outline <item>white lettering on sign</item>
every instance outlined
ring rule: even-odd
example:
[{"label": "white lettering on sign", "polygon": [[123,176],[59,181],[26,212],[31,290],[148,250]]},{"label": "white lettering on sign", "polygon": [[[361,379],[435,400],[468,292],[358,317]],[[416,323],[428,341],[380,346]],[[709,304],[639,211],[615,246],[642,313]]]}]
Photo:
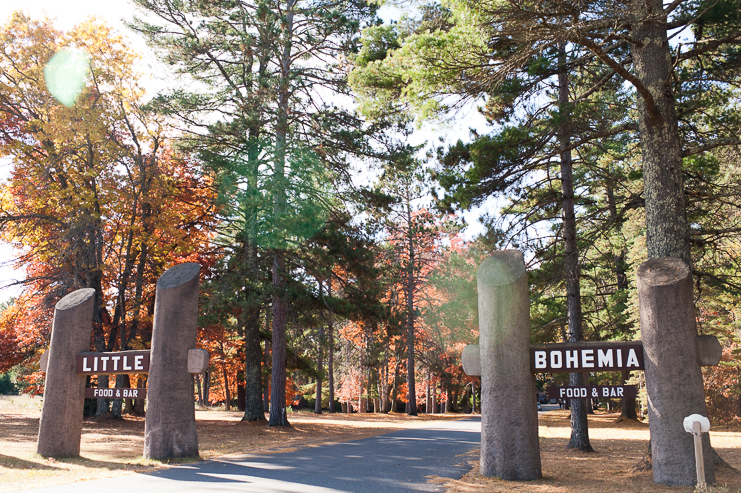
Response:
[{"label": "white lettering on sign", "polygon": [[570,343],[538,346],[531,348],[531,372],[573,372],[606,371],[639,370],[643,369],[643,350],[640,342],[618,343]]},{"label": "white lettering on sign", "polygon": [[547,364],[546,356],[546,352],[544,351],[535,351],[535,367],[539,369],[546,368]]},{"label": "white lettering on sign", "polygon": [[574,368],[574,369],[578,368],[578,352],[575,350],[571,351],[567,350],[566,353],[566,368]]},{"label": "white lettering on sign", "polygon": [[634,349],[630,349],[629,352],[628,358],[626,364],[627,368],[633,366],[638,367],[640,366]]},{"label": "white lettering on sign", "polygon": [[562,355],[560,351],[555,351],[551,352],[551,367],[554,368],[561,368],[562,366]]},{"label": "white lettering on sign", "polygon": [[594,386],[572,387],[546,387],[545,391],[548,398],[556,399],[573,398],[594,398],[598,399],[603,398],[635,398],[637,395],[637,386],[631,385],[622,385],[620,386]]},{"label": "white lettering on sign", "polygon": [[[583,387],[579,388],[575,388],[567,387],[565,393],[567,398],[586,398],[588,394],[587,388]],[[563,392],[560,393],[563,395]]]},{"label": "white lettering on sign", "polygon": [[593,368],[594,366],[594,358],[593,351],[592,349],[582,350],[582,367],[585,368]]},{"label": "white lettering on sign", "polygon": [[139,350],[129,351],[103,353],[82,353],[77,356],[77,374],[102,374],[147,373],[149,369],[150,356],[149,351]]},{"label": "white lettering on sign", "polygon": [[613,350],[611,349],[603,350],[598,348],[598,363],[597,363],[599,367],[613,367]]},{"label": "white lettering on sign", "polygon": [[85,388],[85,397],[94,399],[97,398],[135,399],[146,399],[147,389],[143,388]]},{"label": "white lettering on sign", "polygon": [[623,397],[624,388],[621,386],[616,387],[612,386],[608,387],[607,386],[602,388],[602,397]]}]

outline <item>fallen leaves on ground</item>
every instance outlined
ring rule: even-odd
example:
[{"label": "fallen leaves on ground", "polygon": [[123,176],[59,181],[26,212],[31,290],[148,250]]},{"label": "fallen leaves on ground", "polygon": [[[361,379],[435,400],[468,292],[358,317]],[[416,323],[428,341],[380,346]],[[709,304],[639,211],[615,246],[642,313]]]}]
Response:
[{"label": "fallen leaves on ground", "polygon": [[[459,480],[436,478],[434,482],[444,485],[447,493],[489,493],[512,492],[552,493],[633,492],[637,493],[670,492],[692,492],[693,488],[670,487],[653,483],[652,472],[632,473],[632,469],[646,453],[649,436],[648,424],[635,421],[615,422],[618,414],[597,414],[589,416],[589,428],[590,442],[596,452],[590,453],[566,448],[570,435],[569,411],[558,410],[539,414],[539,437],[543,478],[537,481],[521,482],[503,480],[479,475],[479,448],[470,452],[467,462],[471,470]],[[726,427],[711,431],[711,442],[718,453],[732,468],[716,468],[716,478],[719,485],[727,486],[729,492],[741,492],[741,431]]]}]

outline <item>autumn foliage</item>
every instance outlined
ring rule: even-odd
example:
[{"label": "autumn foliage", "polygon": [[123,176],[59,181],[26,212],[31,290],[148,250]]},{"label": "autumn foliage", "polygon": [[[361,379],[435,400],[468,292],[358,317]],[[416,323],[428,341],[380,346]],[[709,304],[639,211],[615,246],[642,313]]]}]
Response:
[{"label": "autumn foliage", "polygon": [[[15,265],[26,272],[23,294],[0,317],[2,370],[21,361],[33,361],[47,346],[54,303],[75,289],[90,287],[96,289],[93,346],[97,351],[146,347],[150,338],[155,280],[169,267],[180,262],[197,261],[208,269],[213,205],[209,182],[186,156],[178,155],[169,143],[168,128],[161,118],[142,109],[143,90],[139,86],[134,64],[137,57],[109,27],[93,19],[66,33],[55,30],[48,20],[34,21],[17,12],[0,31],[0,45],[5,56],[0,61],[2,67],[0,114],[6,125],[0,126],[0,154],[10,160],[13,169],[0,197],[0,238],[14,246],[19,254]],[[73,107],[64,107],[48,92],[44,80],[44,65],[58,50],[72,46],[89,54],[90,73],[82,91]]]}]

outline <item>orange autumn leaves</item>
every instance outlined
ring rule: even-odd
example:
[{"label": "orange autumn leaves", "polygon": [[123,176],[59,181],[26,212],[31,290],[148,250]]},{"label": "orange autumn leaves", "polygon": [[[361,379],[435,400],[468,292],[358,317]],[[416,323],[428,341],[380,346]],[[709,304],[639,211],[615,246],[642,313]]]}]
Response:
[{"label": "orange autumn leaves", "polygon": [[[0,196],[0,239],[13,245],[19,254],[17,267],[26,270],[25,292],[0,317],[0,372],[32,356],[46,344],[54,305],[62,296],[83,286],[97,289],[100,301],[95,313],[96,329],[107,350],[142,346],[149,338],[155,279],[168,267],[180,262],[196,261],[208,268],[211,262],[207,254],[213,217],[210,182],[197,174],[193,164],[170,148],[168,127],[161,118],[143,110],[143,95],[134,66],[137,57],[113,31],[92,19],[65,33],[54,29],[48,20],[34,21],[16,12],[0,32],[0,156],[9,160],[12,170]],[[45,63],[60,49],[75,48],[90,56],[90,74],[74,106],[66,107],[57,102],[45,87],[43,71]]]},{"label": "orange autumn leaves", "polygon": [[[378,255],[377,260],[385,290],[382,302],[388,307],[389,315],[384,323],[377,324],[372,321],[350,321],[340,329],[340,347],[348,347],[343,352],[347,364],[338,379],[340,385],[337,397],[357,410],[362,407],[360,400],[372,396],[394,395],[400,402],[408,402],[408,385],[404,377],[407,367],[407,311],[410,306],[406,295],[411,286],[415,313],[414,322],[415,373],[416,377],[415,394],[418,402],[424,403],[439,384],[441,394],[437,397],[442,402],[452,399],[453,382],[461,383],[468,380],[460,366],[460,354],[466,345],[475,341],[477,334],[476,309],[471,304],[470,293],[459,291],[456,287],[439,282],[441,278],[450,279],[462,279],[462,283],[475,284],[474,276],[476,261],[470,254],[467,244],[453,230],[448,228],[425,209],[410,212],[406,221],[398,221],[388,239],[385,255]],[[410,267],[414,281],[409,283]]]}]

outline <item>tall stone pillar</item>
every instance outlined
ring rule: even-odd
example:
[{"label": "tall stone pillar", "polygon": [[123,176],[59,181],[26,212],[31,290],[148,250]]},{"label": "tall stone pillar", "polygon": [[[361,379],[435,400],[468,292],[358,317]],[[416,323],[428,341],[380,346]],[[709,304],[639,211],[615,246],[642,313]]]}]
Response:
[{"label": "tall stone pillar", "polygon": [[487,476],[497,476],[507,480],[534,480],[542,477],[538,438],[538,425],[535,378],[530,371],[530,330],[528,281],[522,252],[515,250],[498,251],[483,262],[478,271],[479,326],[480,331],[481,399],[482,424],[480,474]]},{"label": "tall stone pillar", "polygon": [[37,452],[43,456],[66,457],[79,455],[84,406],[86,376],[76,374],[76,362],[78,353],[90,350],[95,290],[91,288],[75,290],[60,300],[55,307],[47,367],[44,394],[37,446]]},{"label": "tall stone pillar", "polygon": [[144,457],[161,460],[180,457],[195,457],[199,455],[195,415],[195,406],[192,377],[188,370],[188,350],[196,346],[199,276],[200,266],[194,262],[177,265],[167,270],[157,282],[148,384],[145,434]]},{"label": "tall stone pillar", "polygon": [[[707,415],[702,374],[698,357],[696,323],[693,296],[692,277],[689,267],[681,259],[667,258],[656,258],[643,263],[637,271],[641,334],[643,344],[654,482],[670,485],[694,485],[696,481],[695,461],[692,435],[683,430],[683,418],[692,414]],[[703,434],[703,445],[706,479],[709,484],[715,484],[715,477],[709,435]]]}]

